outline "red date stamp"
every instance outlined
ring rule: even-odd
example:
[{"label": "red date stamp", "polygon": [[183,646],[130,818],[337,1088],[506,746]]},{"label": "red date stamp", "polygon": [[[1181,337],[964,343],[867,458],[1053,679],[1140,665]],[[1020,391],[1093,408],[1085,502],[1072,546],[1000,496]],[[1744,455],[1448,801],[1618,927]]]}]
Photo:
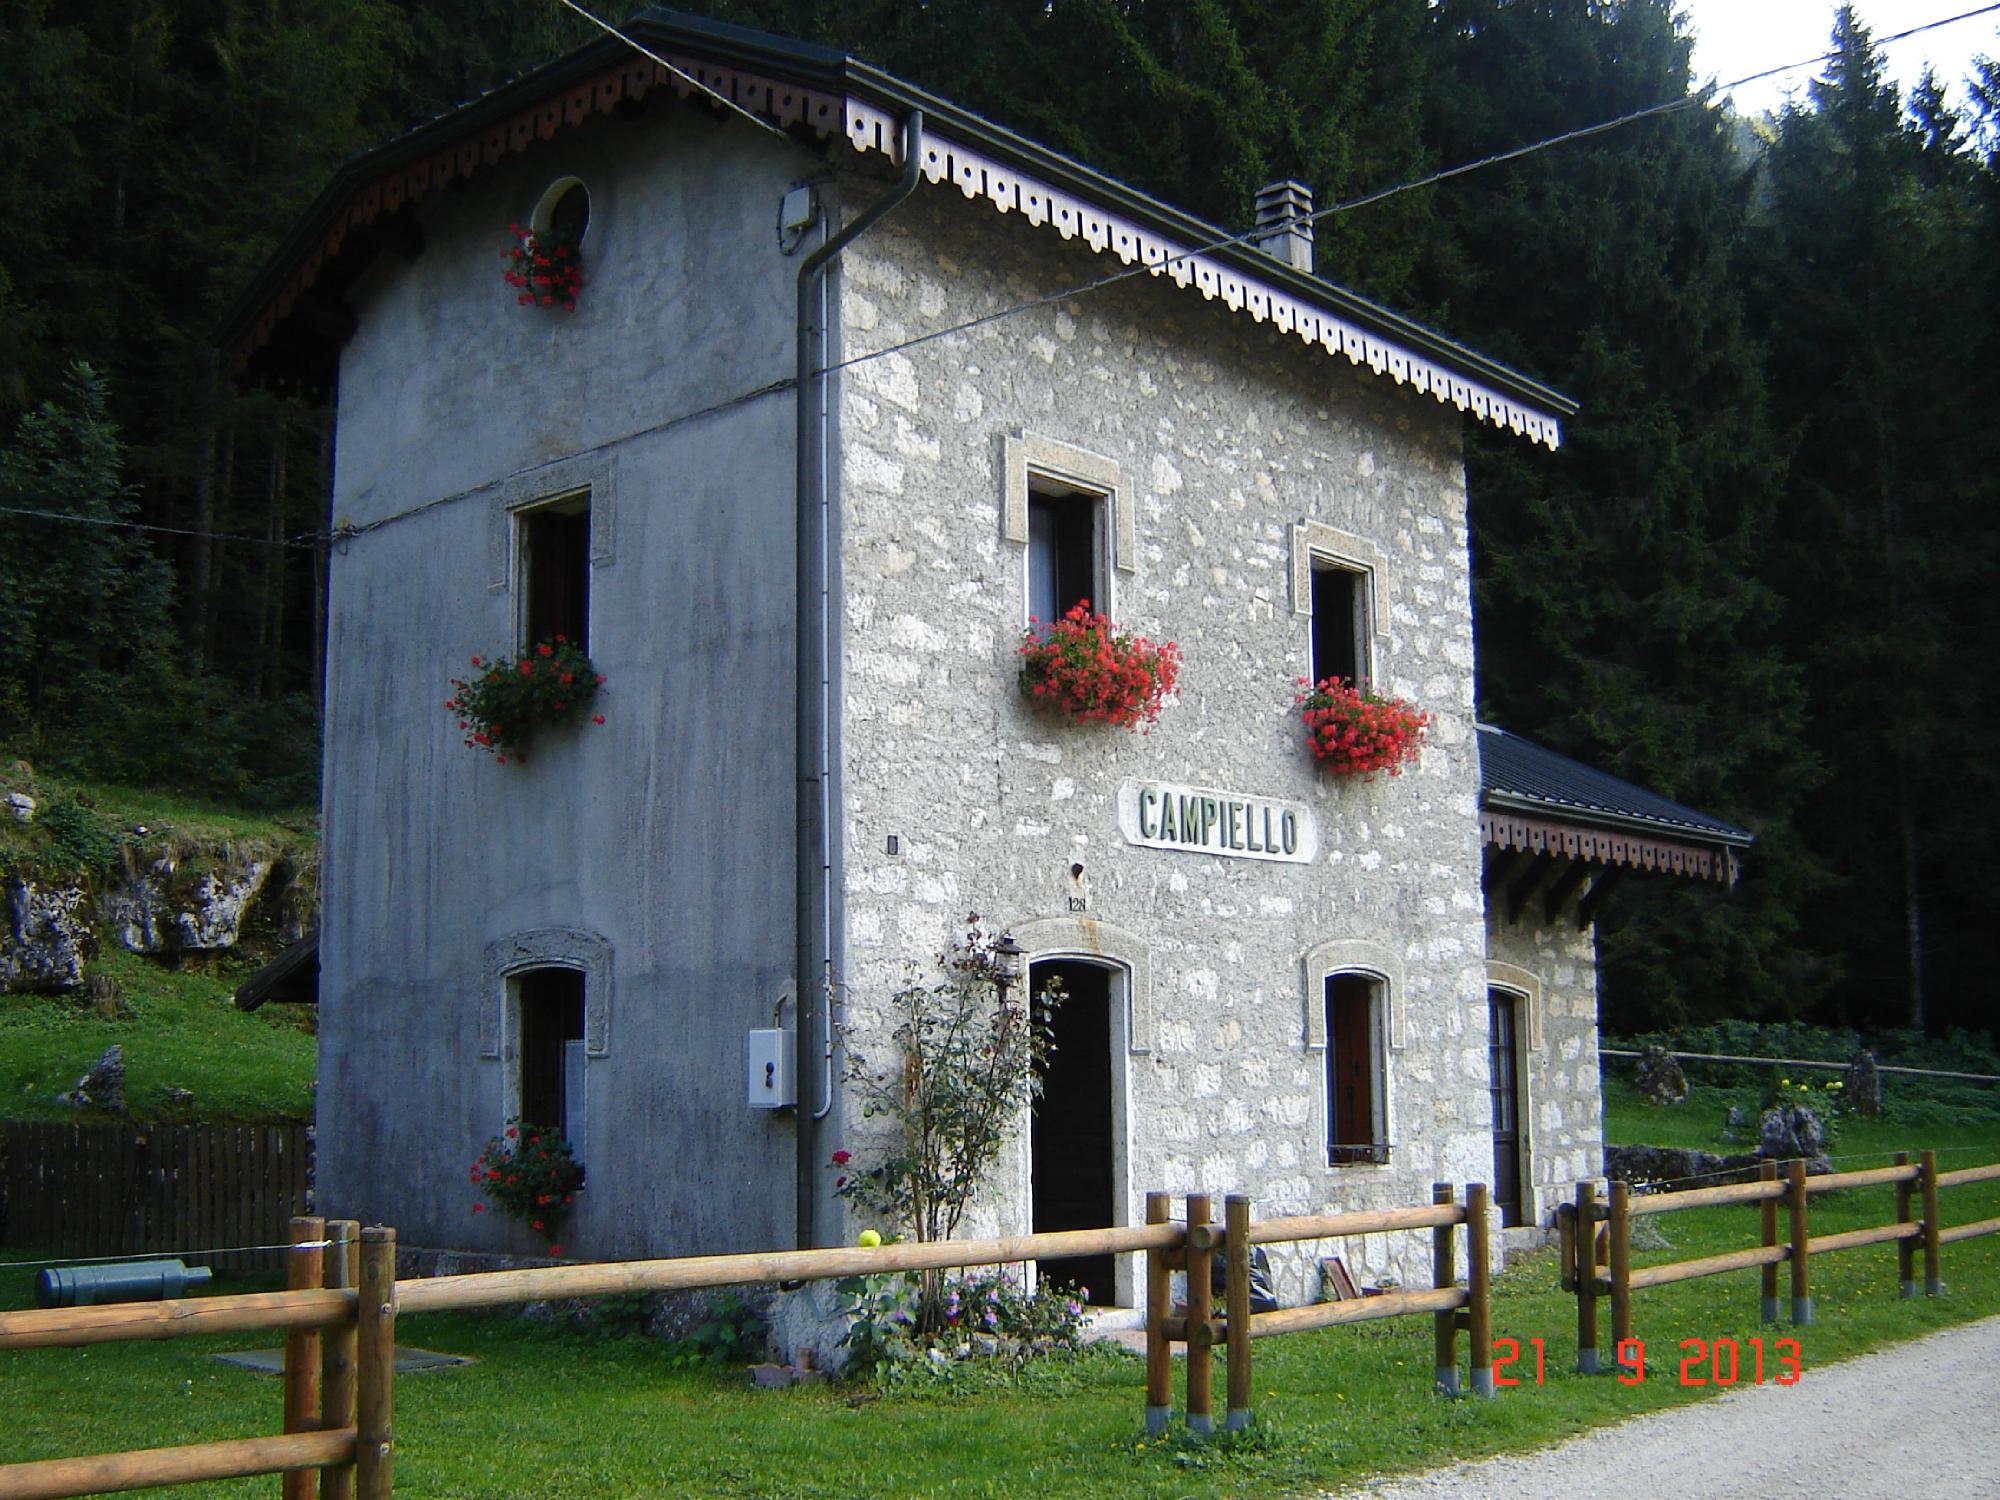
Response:
[{"label": "red date stamp", "polygon": [[[1790,1386],[1799,1382],[1802,1372],[1802,1347],[1797,1339],[1787,1337],[1768,1342],[1759,1336],[1743,1340],[1723,1336],[1712,1340],[1690,1338],[1679,1341],[1678,1383],[1684,1387],[1730,1387],[1739,1384]],[[1504,1373],[1525,1359],[1522,1342],[1508,1336],[1493,1340],[1492,1357],[1493,1383],[1496,1388],[1545,1383],[1545,1341],[1537,1336],[1525,1341],[1532,1356],[1532,1378],[1524,1366],[1517,1374]],[[1630,1337],[1618,1343],[1615,1354],[1617,1381],[1628,1386],[1638,1386],[1649,1378],[1645,1341]]]}]

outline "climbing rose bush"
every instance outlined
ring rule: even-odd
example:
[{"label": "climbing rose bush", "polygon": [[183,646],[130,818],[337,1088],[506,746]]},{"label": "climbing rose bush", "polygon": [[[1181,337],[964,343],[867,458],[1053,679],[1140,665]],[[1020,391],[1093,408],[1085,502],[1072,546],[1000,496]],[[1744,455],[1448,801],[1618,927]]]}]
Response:
[{"label": "climbing rose bush", "polygon": [[[528,741],[536,730],[567,724],[581,717],[606,681],[583,652],[560,633],[513,658],[469,658],[481,674],[470,680],[451,678],[452,695],[443,706],[456,715],[467,746],[493,753],[503,765],[511,757],[522,760]],[[591,722],[603,725],[603,714],[594,714]]]},{"label": "climbing rose bush", "polygon": [[1295,696],[1314,756],[1325,769],[1339,775],[1366,776],[1385,771],[1393,777],[1418,760],[1434,716],[1400,698],[1382,696],[1364,685],[1339,678],[1327,678],[1315,684],[1299,678],[1301,691]]},{"label": "climbing rose bush", "polygon": [[491,1138],[472,1165],[469,1179],[486,1195],[473,1203],[472,1213],[484,1213],[489,1201],[498,1211],[525,1224],[546,1243],[551,1256],[561,1256],[560,1235],[583,1179],[583,1170],[575,1161],[572,1148],[560,1130],[526,1123],[517,1118],[508,1123],[503,1136]]},{"label": "climbing rose bush", "polygon": [[1177,680],[1182,655],[1176,643],[1155,644],[1143,636],[1121,631],[1103,615],[1092,613],[1085,599],[1052,624],[1032,622],[1017,651],[1021,661],[1019,687],[1026,698],[1064,713],[1077,722],[1104,722],[1116,727],[1150,729]]}]

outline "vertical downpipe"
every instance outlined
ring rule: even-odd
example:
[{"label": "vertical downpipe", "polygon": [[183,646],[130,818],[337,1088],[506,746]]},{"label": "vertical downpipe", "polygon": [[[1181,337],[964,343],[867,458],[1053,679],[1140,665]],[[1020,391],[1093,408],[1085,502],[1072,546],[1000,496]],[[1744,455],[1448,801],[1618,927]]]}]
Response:
[{"label": "vertical downpipe", "polygon": [[816,1112],[812,1101],[823,1072],[831,1090],[831,1060],[816,1056],[816,1039],[830,1023],[833,935],[830,924],[832,848],[828,795],[831,673],[828,611],[833,607],[828,540],[830,528],[827,476],[821,459],[827,421],[822,353],[826,331],[824,269],[851,243],[913,192],[921,169],[922,113],[913,110],[903,123],[903,171],[892,189],[808,255],[798,271],[796,323],[795,532],[796,536],[795,661],[796,788],[795,840],[796,1110],[796,1237],[799,1248],[811,1248],[817,1183]]}]

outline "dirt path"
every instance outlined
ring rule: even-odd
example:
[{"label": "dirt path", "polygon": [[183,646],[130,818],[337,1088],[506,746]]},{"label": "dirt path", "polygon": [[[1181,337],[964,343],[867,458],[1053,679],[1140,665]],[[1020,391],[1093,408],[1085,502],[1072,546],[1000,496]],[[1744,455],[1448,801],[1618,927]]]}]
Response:
[{"label": "dirt path", "polygon": [[1852,1500],[1974,1500],[2000,1493],[2000,1317],[1948,1330],[1853,1360],[1807,1372],[1798,1385],[1755,1387],[1588,1433],[1541,1452],[1494,1458],[1428,1474],[1384,1480],[1339,1494],[1373,1500],[1439,1500],[1440,1496],[1521,1499],[1619,1493],[1657,1500],[1724,1495],[1830,1497]]}]

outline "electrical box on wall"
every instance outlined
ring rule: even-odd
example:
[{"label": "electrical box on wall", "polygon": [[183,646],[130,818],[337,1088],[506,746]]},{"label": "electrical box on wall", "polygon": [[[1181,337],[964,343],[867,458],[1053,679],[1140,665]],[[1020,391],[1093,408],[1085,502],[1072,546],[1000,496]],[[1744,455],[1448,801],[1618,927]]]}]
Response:
[{"label": "electrical box on wall", "polygon": [[748,1034],[747,1065],[747,1103],[754,1108],[781,1108],[796,1104],[793,1064],[794,1054],[794,1032],[782,1029],[753,1029]]}]

